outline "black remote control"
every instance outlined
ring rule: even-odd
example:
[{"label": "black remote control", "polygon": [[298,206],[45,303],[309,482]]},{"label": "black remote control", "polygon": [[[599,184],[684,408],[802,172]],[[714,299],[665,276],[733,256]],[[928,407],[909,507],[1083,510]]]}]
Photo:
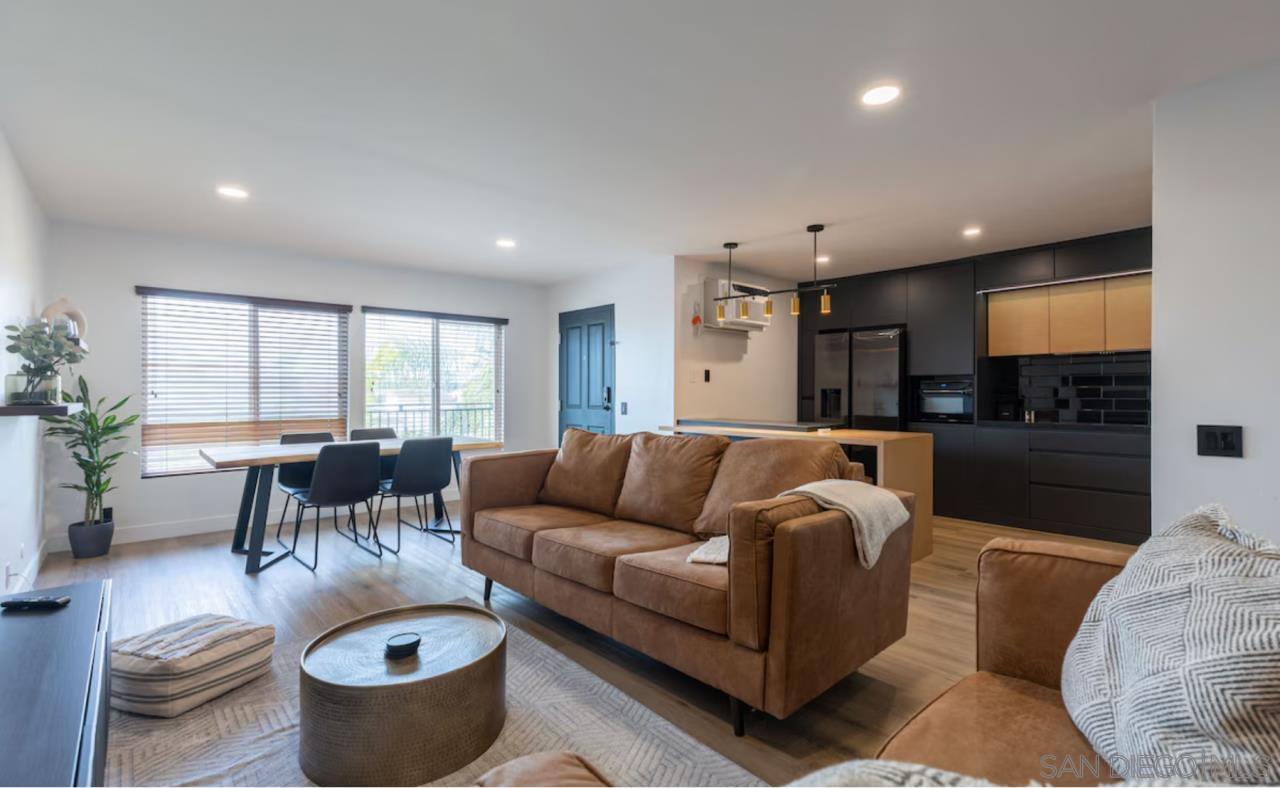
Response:
[{"label": "black remote control", "polygon": [[6,610],[23,611],[46,610],[57,609],[67,606],[72,598],[65,596],[60,597],[38,596],[0,601],[0,607]]}]

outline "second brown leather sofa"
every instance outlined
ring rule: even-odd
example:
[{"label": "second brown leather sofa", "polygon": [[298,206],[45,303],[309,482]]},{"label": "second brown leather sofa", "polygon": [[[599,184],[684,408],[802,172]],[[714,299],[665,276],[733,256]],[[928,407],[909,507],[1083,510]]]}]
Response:
[{"label": "second brown leather sofa", "polygon": [[[784,719],[906,633],[913,521],[891,535],[873,569],[859,564],[849,517],[799,497],[772,497],[805,482],[828,478],[863,479],[861,465],[849,463],[835,443],[798,440],[730,441],[712,436],[603,436],[569,429],[560,449],[469,457],[462,472],[462,563],[486,576],[486,598],[494,581],[727,693],[736,734],[742,734],[744,704]],[[690,564],[685,558],[710,536],[729,535],[729,565]],[[895,491],[911,512],[913,495]]]}]

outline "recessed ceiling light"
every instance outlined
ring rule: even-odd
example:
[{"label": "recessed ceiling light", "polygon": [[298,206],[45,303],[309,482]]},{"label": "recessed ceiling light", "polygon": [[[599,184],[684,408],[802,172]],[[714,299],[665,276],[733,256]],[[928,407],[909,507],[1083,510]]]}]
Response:
[{"label": "recessed ceiling light", "polygon": [[982,234],[982,228],[978,226],[969,226],[962,230],[963,236],[973,238]]},{"label": "recessed ceiling light", "polygon": [[892,102],[899,98],[901,94],[901,89],[899,85],[893,84],[883,84],[871,88],[865,91],[861,98],[862,104],[870,106],[878,106],[887,104]]},{"label": "recessed ceiling light", "polygon": [[516,242],[514,239],[506,238],[501,238],[496,241],[496,246],[508,249],[516,247]]},{"label": "recessed ceiling light", "polygon": [[244,200],[248,199],[250,195],[248,191],[240,186],[227,184],[229,185],[219,185],[216,189],[217,194],[224,198],[232,200]]},{"label": "recessed ceiling light", "polygon": [[827,255],[821,255],[816,258],[816,262],[822,264],[830,262],[830,257]]}]

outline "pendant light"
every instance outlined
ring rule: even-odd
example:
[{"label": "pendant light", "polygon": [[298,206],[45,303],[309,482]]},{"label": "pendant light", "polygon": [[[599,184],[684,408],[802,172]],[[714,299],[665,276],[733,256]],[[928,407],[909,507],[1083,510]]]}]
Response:
[{"label": "pendant light", "polygon": [[801,311],[801,301],[798,293],[793,293],[790,299],[790,307],[789,311],[791,316],[798,317]]},{"label": "pendant light", "polygon": [[[726,242],[722,245],[728,252],[728,290],[727,295],[732,302],[733,296],[732,258],[733,250],[737,248],[739,244],[736,242]],[[722,300],[717,302],[716,312],[717,320],[723,322],[726,318],[726,301]],[[741,319],[746,319],[748,315],[746,301],[740,302],[738,317]]]},{"label": "pendant light", "polygon": [[[813,235],[813,277],[812,284],[816,287],[818,283],[818,267],[817,235],[826,228],[821,224],[812,224],[805,229]],[[820,300],[820,315],[831,315],[832,307],[831,297],[826,288],[823,288]],[[798,313],[798,297],[793,302],[793,314]]]},{"label": "pendant light", "polygon": [[764,305],[764,317],[767,321],[771,320],[773,313],[773,301],[771,296],[767,296]]}]

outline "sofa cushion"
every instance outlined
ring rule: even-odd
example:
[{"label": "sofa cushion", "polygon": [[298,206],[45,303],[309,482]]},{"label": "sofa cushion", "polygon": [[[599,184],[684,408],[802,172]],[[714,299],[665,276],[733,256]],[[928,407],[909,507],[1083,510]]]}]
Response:
[{"label": "sofa cushion", "polygon": [[615,564],[613,585],[615,597],[649,610],[722,635],[727,634],[728,566],[686,562],[687,556],[704,542],[696,542],[663,550],[619,556]]},{"label": "sofa cushion", "polygon": [[534,534],[543,530],[581,526],[607,521],[608,517],[592,512],[566,507],[540,504],[535,505],[508,507],[484,510],[474,514],[473,537],[476,541],[515,557],[528,561],[532,556]]},{"label": "sofa cushion", "polygon": [[631,448],[631,455],[616,510],[616,517],[662,526],[689,533],[694,532],[694,523],[702,510],[722,456],[730,441],[722,436],[663,436],[643,432],[634,436]]},{"label": "sofa cushion", "polygon": [[576,753],[563,751],[559,752],[539,752],[518,757],[488,771],[477,779],[476,786],[519,788],[527,786],[559,786],[563,788],[593,788],[597,786],[610,786],[609,782],[588,762]]},{"label": "sofa cushion", "polygon": [[808,482],[832,478],[848,478],[850,464],[838,444],[832,442],[794,439],[755,439],[734,442],[724,451],[717,474],[694,526],[695,532],[703,537],[727,534],[729,512],[735,503],[767,499]]},{"label": "sofa cushion", "polygon": [[[1091,785],[1115,780],[1106,763],[1096,754],[1069,718],[1059,692],[1035,683],[987,672],[978,672],[967,676],[921,711],[889,740],[877,757],[885,759],[917,763],[980,777],[1002,785],[1026,785],[1035,779],[1056,785]],[[1072,767],[1084,765],[1083,774],[1063,769],[1069,757]],[[1056,769],[1052,775],[1045,772],[1046,768]]]},{"label": "sofa cushion", "polygon": [[535,535],[532,558],[535,567],[606,593],[612,593],[615,558],[632,553],[649,552],[694,542],[693,537],[667,528],[622,520],[613,520],[592,525],[541,531]]},{"label": "sofa cushion", "polygon": [[572,428],[565,431],[559,451],[547,474],[538,497],[538,502],[587,510],[613,517],[631,449],[631,435],[603,435]]}]

